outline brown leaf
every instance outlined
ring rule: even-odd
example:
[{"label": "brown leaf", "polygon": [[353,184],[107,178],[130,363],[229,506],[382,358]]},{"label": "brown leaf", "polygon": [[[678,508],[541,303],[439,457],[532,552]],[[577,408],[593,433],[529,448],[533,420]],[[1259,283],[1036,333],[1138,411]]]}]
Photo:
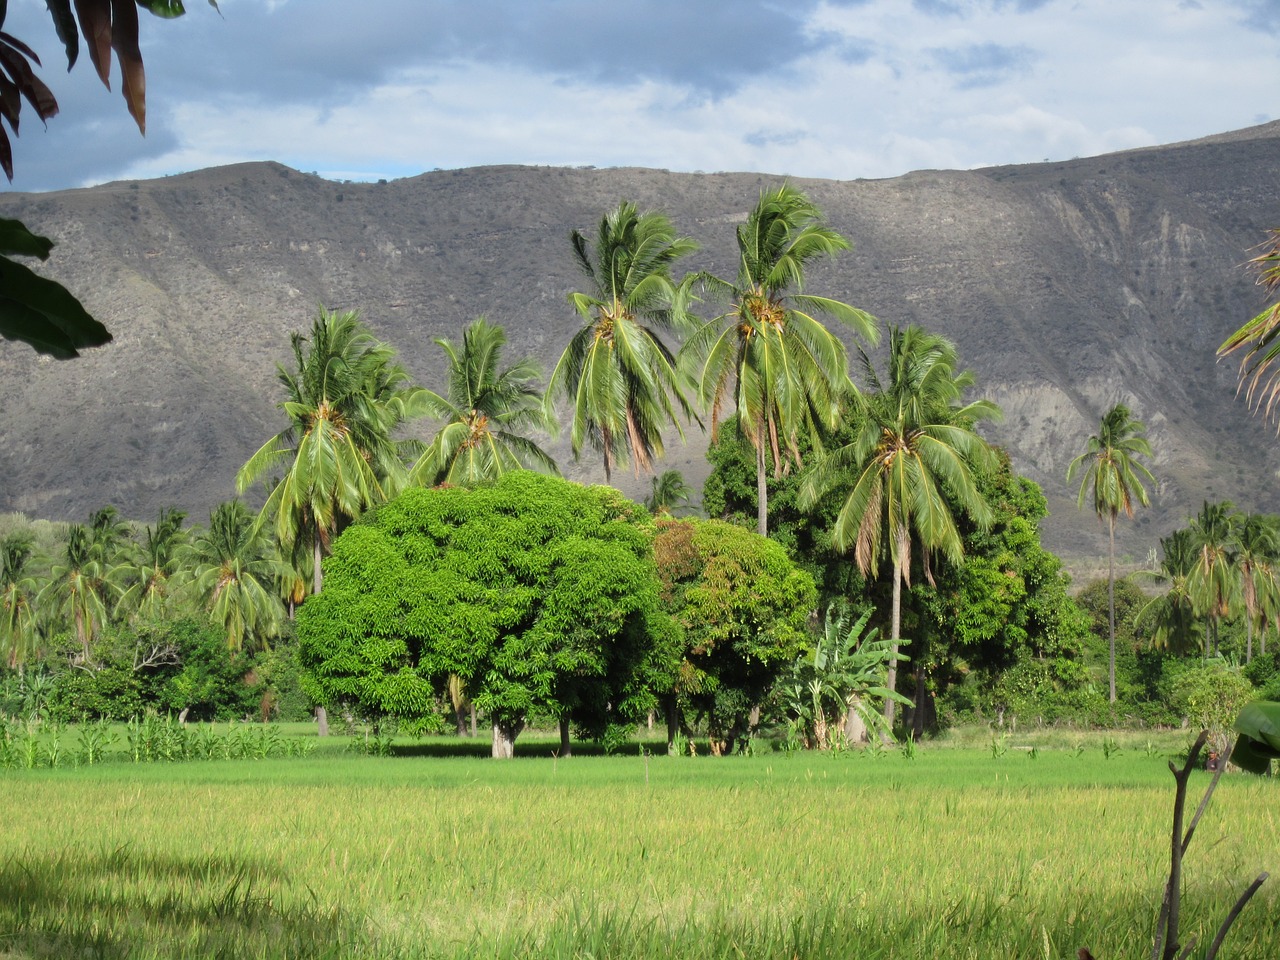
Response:
[{"label": "brown leaf", "polygon": [[58,114],[58,105],[51,91],[33,72],[25,56],[20,52],[6,43],[4,35],[0,35],[0,63],[42,120],[46,120]]},{"label": "brown leaf", "polygon": [[2,169],[11,183],[13,177],[13,168],[12,153],[9,139],[7,133],[0,126],[0,169]]},{"label": "brown leaf", "polygon": [[104,85],[109,89],[110,53],[112,42],[111,9],[110,0],[75,0],[75,7],[80,26],[80,31],[88,47],[91,61]]},{"label": "brown leaf", "polygon": [[18,87],[6,77],[0,75],[0,113],[9,123],[15,134],[19,133],[19,118],[21,103]]},{"label": "brown leaf", "polygon": [[139,24],[135,0],[111,0],[112,19],[111,32],[111,46],[115,50],[122,76],[122,91],[130,113],[134,118],[141,132],[145,135],[146,108],[145,103],[145,78],[143,62],[138,40]]}]

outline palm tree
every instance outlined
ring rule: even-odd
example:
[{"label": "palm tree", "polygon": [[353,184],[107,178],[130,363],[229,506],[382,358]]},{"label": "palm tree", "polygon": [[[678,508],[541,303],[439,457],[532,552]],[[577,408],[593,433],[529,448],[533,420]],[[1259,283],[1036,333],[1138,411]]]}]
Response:
[{"label": "palm tree", "polygon": [[1194,634],[1198,623],[1195,606],[1191,593],[1191,578],[1198,554],[1190,528],[1180,528],[1167,537],[1160,540],[1162,556],[1158,572],[1140,571],[1138,575],[1153,580],[1166,588],[1164,592],[1148,601],[1135,617],[1135,626],[1151,615],[1155,620],[1152,638],[1153,646],[1183,655],[1195,647],[1196,641]]},{"label": "palm tree", "polygon": [[286,574],[289,566],[281,561],[261,525],[241,502],[234,500],[221,503],[211,514],[208,529],[200,529],[180,553],[194,593],[211,618],[225,630],[228,648],[239,651],[247,640],[264,644],[279,631],[284,611],[275,586],[278,579]]},{"label": "palm tree", "polygon": [[187,514],[174,508],[163,508],[159,513],[156,524],[145,527],[143,538],[130,558],[112,568],[108,577],[122,586],[122,591],[116,606],[116,616],[126,613],[138,613],[148,617],[159,616],[172,595],[175,577],[179,570],[179,550],[187,538],[181,526]]},{"label": "palm tree", "polygon": [[500,368],[502,349],[507,340],[503,327],[489,324],[482,316],[471,323],[464,332],[461,350],[446,338],[435,339],[449,359],[448,387],[445,397],[423,389],[418,404],[428,415],[445,421],[432,443],[409,470],[409,481],[429,486],[444,482],[468,487],[500,476],[511,469],[529,469],[559,475],[555,460],[519,430],[554,430],[554,421],[549,419],[543,406],[541,393],[533,386],[540,374],[535,361],[526,357],[505,368]]},{"label": "palm tree", "polygon": [[33,539],[29,533],[21,532],[9,535],[0,541],[0,656],[10,669],[20,669],[27,658],[32,654],[36,637],[36,618],[32,600],[36,592],[36,581],[26,573],[26,566],[32,554]]},{"label": "palm tree", "polygon": [[[979,421],[999,418],[999,408],[985,399],[962,404],[961,397],[974,381],[970,372],[957,372],[956,348],[946,339],[914,327],[890,330],[888,380],[882,383],[865,352],[861,352],[869,387],[855,424],[854,439],[818,460],[801,486],[801,508],[812,506],[828,491],[853,480],[832,528],[833,543],[841,552],[852,548],[863,576],[877,576],[881,559],[888,557],[893,569],[890,633],[892,657],[888,663],[887,690],[895,692],[900,641],[902,586],[910,587],[913,540],[921,546],[925,576],[932,582],[929,553],[937,552],[954,564],[964,557],[957,512],[965,514],[980,527],[989,526],[993,513],[976,486],[975,472],[992,468],[995,459],[990,446],[973,430]],[[885,701],[885,718],[892,725],[894,699]]]},{"label": "palm tree", "polygon": [[1144,477],[1154,484],[1154,477],[1138,457],[1150,458],[1152,454],[1142,423],[1134,419],[1126,405],[1118,404],[1102,415],[1098,433],[1089,437],[1084,451],[1070,463],[1066,477],[1068,484],[1083,469],[1077,505],[1082,509],[1091,488],[1094,509],[1099,518],[1107,520],[1109,537],[1109,699],[1113,704],[1116,700],[1115,671],[1115,604],[1114,600],[1115,554],[1114,536],[1116,519],[1121,511],[1132,518],[1134,499],[1144,506],[1150,502],[1142,481]]},{"label": "palm tree", "polygon": [[664,452],[661,430],[669,422],[682,434],[676,409],[690,419],[694,414],[681,386],[674,355],[661,337],[681,335],[690,323],[686,311],[690,285],[673,281],[671,271],[678,260],[698,248],[692,239],[677,236],[669,218],[657,212],[640,213],[634,203],[624,202],[601,219],[594,246],[576,229],[571,235],[574,259],[589,282],[587,291],[571,293],[569,299],[585,324],[569,342],[551,375],[545,399],[547,416],[552,417],[554,400],[567,397],[573,409],[570,437],[575,459],[585,444],[602,453],[607,483],[617,462],[630,458],[636,477]]},{"label": "palm tree", "polygon": [[1280,545],[1280,533],[1274,516],[1252,513],[1247,515],[1237,524],[1235,537],[1236,551],[1234,562],[1239,594],[1245,615],[1247,640],[1246,647],[1246,662],[1252,662],[1254,627],[1260,628],[1263,633],[1280,600],[1274,565]]},{"label": "palm tree", "polygon": [[676,508],[689,502],[691,495],[691,489],[685,481],[680,471],[672,469],[652,478],[650,496],[645,499],[645,506],[656,516],[664,515],[671,516]]},{"label": "palm tree", "polygon": [[321,311],[313,325],[310,341],[296,332],[291,339],[297,371],[291,373],[278,365],[278,376],[289,397],[281,404],[291,424],[261,447],[236,475],[237,492],[241,492],[282,465],[285,475],[275,483],[262,509],[261,519],[274,518],[274,532],[284,554],[292,553],[299,541],[310,549],[314,592],[322,587],[321,560],[337,532],[370,505],[377,503],[403,483],[402,447],[392,439],[392,432],[412,411],[420,394],[396,362],[392,348],[376,340],[354,311],[341,313]]},{"label": "palm tree", "polygon": [[68,537],[61,556],[52,566],[49,581],[40,592],[38,599],[40,605],[65,617],[73,624],[75,635],[82,648],[82,658],[88,660],[90,644],[99,628],[107,623],[107,610],[103,595],[106,588],[105,570],[98,557],[100,549],[96,548],[90,528],[82,524],[73,524],[68,530]]},{"label": "palm tree", "polygon": [[764,193],[737,232],[739,266],[733,282],[703,274],[704,287],[730,305],[725,313],[704,324],[686,345],[683,353],[696,367],[701,401],[710,409],[713,437],[729,398],[736,406],[740,429],[757,451],[757,532],[766,536],[768,527],[767,462],[771,456],[776,477],[788,461],[799,463],[796,437],[807,428],[817,443],[816,423],[832,429],[838,420],[842,397],[852,386],[847,375],[847,355],[843,344],[815,316],[822,313],[848,323],[864,340],[874,344],[878,338],[877,321],[865,312],[833,299],[803,294],[806,267],[818,259],[851,248],[848,239],[824,224],[820,210],[800,191],[786,184]]},{"label": "palm tree", "polygon": [[[1275,415],[1280,397],[1280,332],[1280,298],[1232,334],[1217,350],[1219,359],[1245,347],[1239,371],[1239,387],[1245,391],[1247,403],[1267,418]],[[1280,228],[1269,231],[1269,239],[1261,245],[1262,252],[1249,263],[1259,272],[1257,282],[1272,297],[1280,295]]]},{"label": "palm tree", "polygon": [[1231,549],[1234,543],[1237,517],[1233,503],[1226,501],[1215,503],[1204,501],[1200,512],[1191,522],[1192,539],[1198,555],[1190,577],[1191,595],[1198,613],[1206,619],[1205,656],[1209,657],[1218,651],[1218,624],[1222,617],[1229,616],[1236,600],[1238,584],[1234,575],[1234,556]]}]

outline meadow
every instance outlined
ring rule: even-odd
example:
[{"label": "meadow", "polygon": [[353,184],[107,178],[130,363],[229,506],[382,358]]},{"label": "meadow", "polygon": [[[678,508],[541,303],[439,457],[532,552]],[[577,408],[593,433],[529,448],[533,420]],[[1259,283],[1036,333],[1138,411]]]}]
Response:
[{"label": "meadow", "polygon": [[[91,767],[0,771],[4,808],[0,842],[0,958],[296,957],[300,958],[605,957],[633,958],[1072,957],[1085,945],[1100,959],[1146,956],[1167,866],[1173,781],[1166,762],[1185,742],[1180,734],[1149,741],[1022,735],[996,740],[980,733],[903,752],[668,758],[633,745],[623,755],[554,758],[552,744],[522,737],[515,761],[498,762],[467,754],[458,741],[405,741],[387,757],[342,750],[339,737],[304,756],[139,764],[119,759]],[[1240,891],[1262,870],[1280,867],[1280,782],[1234,774],[1223,779],[1186,859],[1182,933],[1206,945]],[[1280,883],[1264,886],[1235,925],[1221,957],[1280,957]],[[1190,790],[1195,803],[1209,778],[1196,773]]]}]

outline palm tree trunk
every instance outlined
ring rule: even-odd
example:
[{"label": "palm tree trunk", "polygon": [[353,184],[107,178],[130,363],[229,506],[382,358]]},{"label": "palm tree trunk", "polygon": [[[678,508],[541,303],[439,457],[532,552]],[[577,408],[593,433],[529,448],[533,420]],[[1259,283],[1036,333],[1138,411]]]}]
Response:
[{"label": "palm tree trunk", "polygon": [[[887,667],[886,687],[891,693],[896,691],[897,667],[897,656],[899,651],[902,574],[901,569],[895,569],[892,593],[891,620],[891,648],[892,656]],[[884,718],[891,730],[894,721],[895,713],[895,700],[886,697],[884,709]]]},{"label": "palm tree trunk", "polygon": [[1115,613],[1114,590],[1115,577],[1114,560],[1114,542],[1115,514],[1112,510],[1108,515],[1109,521],[1109,588],[1108,592],[1109,602],[1109,702],[1114,704],[1116,700],[1115,661]]},{"label": "palm tree trunk", "polygon": [[762,420],[757,427],[757,490],[758,506],[757,533],[762,536],[767,536],[768,499],[766,465],[766,457],[764,441],[764,424]]},{"label": "palm tree trunk", "polygon": [[1250,663],[1252,659],[1253,635],[1253,618],[1246,613],[1247,642],[1246,653],[1246,664]]},{"label": "palm tree trunk", "polygon": [[322,587],[322,570],[321,566],[322,552],[321,540],[318,530],[313,541],[313,594],[320,594]]}]

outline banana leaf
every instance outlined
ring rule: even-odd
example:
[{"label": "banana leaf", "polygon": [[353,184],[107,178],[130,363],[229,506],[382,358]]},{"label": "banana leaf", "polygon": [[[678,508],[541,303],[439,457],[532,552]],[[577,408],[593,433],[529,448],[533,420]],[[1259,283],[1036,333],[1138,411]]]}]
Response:
[{"label": "banana leaf", "polygon": [[1267,774],[1272,760],[1280,759],[1280,702],[1266,701],[1256,701],[1245,706],[1232,727],[1239,735],[1231,754],[1231,761],[1247,771],[1259,774]]}]

